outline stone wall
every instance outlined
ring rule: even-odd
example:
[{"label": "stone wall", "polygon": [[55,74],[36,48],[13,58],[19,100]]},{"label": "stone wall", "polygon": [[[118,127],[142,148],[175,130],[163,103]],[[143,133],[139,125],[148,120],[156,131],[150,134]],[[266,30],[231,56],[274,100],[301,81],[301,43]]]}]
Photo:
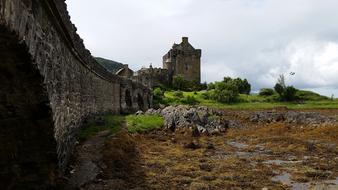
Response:
[{"label": "stone wall", "polygon": [[167,86],[171,84],[171,79],[169,75],[169,73],[167,69],[158,68],[154,68],[150,67],[151,68],[142,68],[141,70],[137,71],[135,75],[131,78],[136,81],[143,84],[148,87],[153,88],[158,87],[163,85],[167,85]]},{"label": "stone wall", "polygon": [[[0,0],[0,22],[1,60],[5,60],[0,63],[1,76],[0,87],[0,133],[1,137],[0,142],[0,167],[5,169],[0,172],[0,182],[6,182],[8,189],[20,188],[22,184],[30,189],[31,185],[41,185],[37,189],[47,189],[54,184],[59,169],[64,169],[71,154],[74,144],[76,135],[83,119],[93,114],[109,112],[114,113],[120,113],[123,102],[120,97],[122,88],[130,88],[135,103],[135,93],[141,94],[143,100],[149,100],[151,95],[150,90],[144,86],[128,81],[110,73],[95,61],[88,50],[84,46],[81,38],[77,35],[75,26],[71,23],[66,8],[66,4],[61,0]],[[147,109],[151,103],[145,101],[143,109]],[[134,105],[132,110],[139,108]],[[58,159],[58,164],[54,163]]]},{"label": "stone wall", "polygon": [[201,75],[201,69],[200,71],[201,66],[200,57],[198,57],[198,55],[193,54],[189,55],[183,54],[178,54],[176,58],[175,71],[174,76],[176,75],[180,75],[184,77],[184,79],[189,81],[196,82],[200,83],[201,79],[200,77]]}]

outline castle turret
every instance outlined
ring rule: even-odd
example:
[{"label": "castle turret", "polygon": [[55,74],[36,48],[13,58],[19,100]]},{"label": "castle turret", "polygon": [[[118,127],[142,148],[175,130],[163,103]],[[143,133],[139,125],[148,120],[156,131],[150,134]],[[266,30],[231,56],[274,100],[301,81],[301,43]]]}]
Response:
[{"label": "castle turret", "polygon": [[184,79],[189,81],[194,82],[200,83],[201,75],[201,60],[200,62],[201,54],[201,50],[199,49],[195,49],[189,42],[189,41],[188,37],[182,37],[182,42],[179,44],[174,44],[172,48],[167,54],[163,56],[163,68],[168,69],[169,75],[170,73],[171,78],[175,76],[180,75],[184,77]]}]

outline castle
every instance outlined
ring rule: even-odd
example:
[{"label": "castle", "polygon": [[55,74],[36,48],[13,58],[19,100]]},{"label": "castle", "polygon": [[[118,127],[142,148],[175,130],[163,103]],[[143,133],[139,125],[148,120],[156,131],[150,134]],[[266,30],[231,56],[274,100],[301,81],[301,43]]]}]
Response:
[{"label": "castle", "polygon": [[134,72],[126,65],[118,71],[117,70],[116,74],[123,77],[130,78],[143,84],[151,88],[157,87],[163,85],[168,85],[172,84],[173,78],[176,76],[182,76],[185,80],[196,83],[200,83],[201,77],[201,49],[195,49],[189,42],[187,37],[182,37],[182,41],[179,45],[174,43],[172,47],[163,57],[163,68],[153,68],[151,64],[148,68],[143,68],[138,71]]},{"label": "castle", "polygon": [[172,48],[167,54],[163,56],[163,68],[168,70],[168,72],[171,77],[179,75],[183,76],[185,80],[192,82],[200,83],[201,77],[201,60],[200,62],[201,55],[201,51],[200,49],[196,49],[189,43],[188,38],[189,37],[183,37],[181,43],[179,44],[174,44]]}]

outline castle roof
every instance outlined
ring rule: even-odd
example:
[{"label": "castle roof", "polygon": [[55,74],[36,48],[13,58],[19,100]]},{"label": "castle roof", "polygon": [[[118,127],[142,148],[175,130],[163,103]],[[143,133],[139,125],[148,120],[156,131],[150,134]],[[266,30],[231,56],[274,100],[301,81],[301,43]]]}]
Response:
[{"label": "castle roof", "polygon": [[175,49],[183,51],[193,51],[196,49],[189,43],[188,38],[189,37],[182,37],[182,42],[179,44],[174,43],[173,47],[171,48],[174,49]]}]

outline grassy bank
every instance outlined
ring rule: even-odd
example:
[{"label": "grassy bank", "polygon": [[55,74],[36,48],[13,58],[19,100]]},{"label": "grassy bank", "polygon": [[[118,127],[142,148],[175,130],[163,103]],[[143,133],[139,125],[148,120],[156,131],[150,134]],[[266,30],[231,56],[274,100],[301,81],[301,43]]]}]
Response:
[{"label": "grassy bank", "polygon": [[164,121],[162,117],[158,115],[138,115],[140,116],[132,115],[123,116],[121,115],[106,115],[96,119],[90,119],[87,123],[84,128],[79,135],[79,139],[82,141],[87,139],[90,137],[95,135],[101,131],[109,130],[110,134],[116,133],[124,129],[131,133],[135,133],[140,132],[149,131],[163,126]]},{"label": "grassy bank", "polygon": [[240,94],[239,99],[238,97],[238,102],[229,104],[222,103],[212,100],[206,99],[203,94],[203,91],[195,92],[182,92],[183,95],[177,96],[177,92],[173,91],[166,91],[164,94],[163,103],[170,105],[187,104],[185,100],[189,97],[195,100],[195,104],[217,108],[224,109],[224,108],[229,109],[269,109],[279,107],[286,107],[290,109],[338,109],[338,99],[331,100],[331,99],[309,93],[304,95],[304,91],[303,90],[301,96],[305,96],[306,101],[296,102],[282,102],[274,101],[272,97],[267,97],[256,95],[248,95]]}]

